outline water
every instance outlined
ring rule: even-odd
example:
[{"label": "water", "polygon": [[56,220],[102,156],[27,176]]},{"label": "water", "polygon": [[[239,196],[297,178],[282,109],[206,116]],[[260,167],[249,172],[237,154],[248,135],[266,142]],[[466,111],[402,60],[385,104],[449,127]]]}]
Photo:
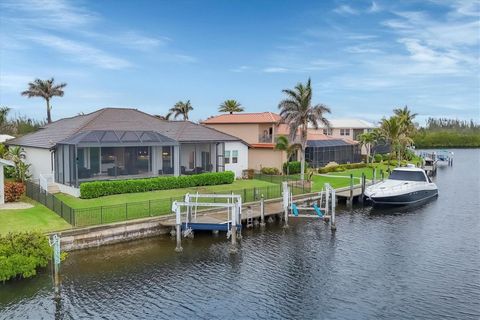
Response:
[{"label": "water", "polygon": [[245,231],[239,254],[232,257],[228,252],[228,243],[222,234],[216,238],[206,234],[184,242],[184,254],[174,254],[174,241],[169,238],[153,238],[130,243],[71,253],[63,268],[62,302],[54,304],[50,277],[47,272],[33,279],[0,285],[0,319],[210,319],[480,319],[480,255],[479,234],[480,150],[456,150],[454,167],[440,168],[436,180],[440,194],[438,200],[413,208],[377,211],[370,208],[341,211],[337,218],[338,232],[333,236],[328,226],[317,220],[291,221],[291,228],[285,231],[279,225],[269,225],[265,231]]}]

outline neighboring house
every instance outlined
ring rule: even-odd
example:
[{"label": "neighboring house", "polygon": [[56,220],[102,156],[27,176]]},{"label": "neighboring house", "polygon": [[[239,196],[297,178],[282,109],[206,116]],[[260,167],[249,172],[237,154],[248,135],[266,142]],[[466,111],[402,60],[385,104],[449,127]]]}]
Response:
[{"label": "neighboring house", "polygon": [[122,179],[172,175],[193,174],[207,172],[219,172],[231,169],[241,176],[230,158],[227,165],[224,158],[226,147],[234,146],[238,152],[237,156],[247,157],[248,146],[238,138],[204,126],[187,121],[165,121],[135,109],[117,108],[105,108],[88,114],[62,119],[47,125],[36,132],[8,141],[7,144],[22,146],[26,154],[26,162],[31,164],[32,178],[42,181],[49,178],[56,183],[62,192],[78,195],[78,187],[82,182],[99,180]]},{"label": "neighboring house", "polygon": [[[289,136],[289,129],[287,125],[281,122],[281,118],[278,114],[270,112],[263,112],[259,113],[248,113],[224,114],[211,117],[201,123],[215,129],[237,137],[247,142],[250,145],[248,162],[249,168],[259,171],[264,167],[274,167],[281,170],[283,165],[287,160],[286,152],[275,150],[276,138],[281,135]],[[306,160],[312,167],[320,167],[332,161],[340,163],[357,162],[361,160],[358,143],[354,141],[349,137],[341,137],[337,138],[324,135],[321,130],[317,130],[309,129],[307,146],[306,151]],[[292,159],[299,159],[298,153]]]},{"label": "neighboring house", "polygon": [[[211,117],[201,123],[202,124],[220,131],[237,137],[249,144],[247,167],[252,169],[259,170],[264,167],[274,167],[280,169],[286,160],[286,154],[282,151],[275,150],[275,139],[281,119],[279,115],[271,112],[251,113],[243,113],[223,114]],[[228,157],[228,148],[226,148],[227,153],[225,157]]]},{"label": "neighboring house", "polygon": [[[377,127],[374,124],[364,120],[358,119],[344,118],[342,119],[329,119],[330,124],[330,128],[328,129],[322,126],[320,128],[323,134],[333,137],[338,138],[345,138],[353,140],[358,142],[358,136],[365,132],[369,132]],[[361,152],[364,155],[366,155],[367,151],[365,146],[363,146]]]}]

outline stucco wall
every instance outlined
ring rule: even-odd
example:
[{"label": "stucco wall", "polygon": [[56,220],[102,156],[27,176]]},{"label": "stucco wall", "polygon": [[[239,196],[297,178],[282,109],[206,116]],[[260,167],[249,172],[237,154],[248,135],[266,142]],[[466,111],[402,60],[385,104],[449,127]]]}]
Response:
[{"label": "stucco wall", "polygon": [[249,169],[248,162],[249,164],[249,156],[248,158],[249,151],[248,147],[244,144],[240,142],[225,142],[225,151],[230,151],[230,159],[232,154],[232,151],[237,150],[238,152],[238,163],[233,163],[225,164],[225,171],[234,171],[237,178],[241,178],[243,170]]},{"label": "stucco wall", "polygon": [[264,167],[275,167],[281,170],[284,162],[286,161],[286,157],[285,152],[272,149],[254,148],[250,148],[249,153],[248,162],[249,168],[259,171]]},{"label": "stucco wall", "polygon": [[23,147],[26,156],[25,161],[27,164],[31,164],[30,169],[30,174],[32,174],[32,179],[39,179],[39,174],[49,174],[53,173],[52,168],[52,160],[50,151],[47,149],[28,147]]},{"label": "stucco wall", "polygon": [[261,132],[260,132],[258,124],[206,124],[206,126],[213,128],[217,130],[234,136],[239,138],[248,143],[258,143],[259,136]]}]

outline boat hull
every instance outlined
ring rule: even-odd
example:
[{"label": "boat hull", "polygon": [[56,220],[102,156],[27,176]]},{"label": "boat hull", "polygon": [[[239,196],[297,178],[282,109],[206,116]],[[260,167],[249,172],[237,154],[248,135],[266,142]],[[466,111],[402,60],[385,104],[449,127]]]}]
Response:
[{"label": "boat hull", "polygon": [[397,195],[385,196],[373,196],[368,198],[372,203],[374,205],[408,205],[413,204],[431,199],[432,199],[438,196],[438,190],[419,190]]}]

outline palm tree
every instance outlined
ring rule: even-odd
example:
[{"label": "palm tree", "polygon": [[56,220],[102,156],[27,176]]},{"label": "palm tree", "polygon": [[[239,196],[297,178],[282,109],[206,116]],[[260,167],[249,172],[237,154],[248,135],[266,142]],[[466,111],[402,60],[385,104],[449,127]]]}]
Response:
[{"label": "palm tree", "polygon": [[173,116],[175,120],[177,117],[182,116],[184,121],[188,121],[189,119],[189,115],[188,117],[189,112],[193,110],[193,108],[191,105],[190,100],[185,101],[187,102],[180,101],[175,104],[169,111],[169,112],[166,116],[166,120],[168,120]]},{"label": "palm tree", "polygon": [[418,114],[416,113],[411,113],[411,110],[408,109],[408,105],[403,108],[397,108],[393,110],[394,113],[399,119],[403,128],[404,133],[409,136],[412,136],[415,130],[415,126],[413,120]]},{"label": "palm tree", "polygon": [[5,107],[0,107],[0,127],[2,127],[6,124],[7,120],[8,113],[9,113],[11,109],[9,107],[3,106]]},{"label": "palm tree", "polygon": [[231,100],[226,100],[221,104],[219,108],[219,112],[228,112],[231,114],[233,114],[233,112],[243,112],[244,110],[240,103],[235,100],[233,100],[229,99]]},{"label": "palm tree", "polygon": [[33,82],[29,83],[29,89],[20,94],[29,98],[34,97],[41,97],[45,99],[47,104],[47,122],[50,123],[52,122],[51,117],[51,110],[50,101],[54,96],[58,96],[62,97],[64,95],[64,91],[62,89],[68,84],[64,83],[54,85],[54,78],[50,78],[52,79],[46,80],[37,79]]},{"label": "palm tree", "polygon": [[367,163],[368,165],[371,151],[372,144],[376,141],[374,139],[374,135],[370,132],[366,132],[358,136],[358,140],[359,140],[361,146],[365,146],[366,147],[367,155]]},{"label": "palm tree", "polygon": [[325,105],[319,104],[312,106],[311,102],[312,98],[311,81],[309,77],[306,84],[298,83],[293,90],[289,89],[282,90],[288,97],[279,103],[280,115],[283,121],[289,126],[290,138],[291,141],[295,141],[298,133],[300,134],[301,156],[301,180],[304,181],[305,171],[305,153],[307,142],[308,125],[310,124],[314,129],[318,129],[319,123],[328,128],[330,127],[329,121],[324,116],[325,113],[331,113],[330,109]]},{"label": "palm tree", "polygon": [[277,139],[275,147],[276,150],[285,151],[287,154],[287,167],[286,165],[287,171],[287,177],[289,174],[289,164],[291,157],[295,154],[297,150],[301,148],[301,145],[297,143],[291,144],[289,142],[288,138],[285,136],[279,136]]},{"label": "palm tree", "polygon": [[413,142],[409,136],[405,134],[403,125],[401,119],[397,116],[393,116],[388,119],[382,119],[381,126],[381,130],[383,134],[392,147],[398,158],[399,162],[401,161],[402,157],[401,149],[409,145]]}]

